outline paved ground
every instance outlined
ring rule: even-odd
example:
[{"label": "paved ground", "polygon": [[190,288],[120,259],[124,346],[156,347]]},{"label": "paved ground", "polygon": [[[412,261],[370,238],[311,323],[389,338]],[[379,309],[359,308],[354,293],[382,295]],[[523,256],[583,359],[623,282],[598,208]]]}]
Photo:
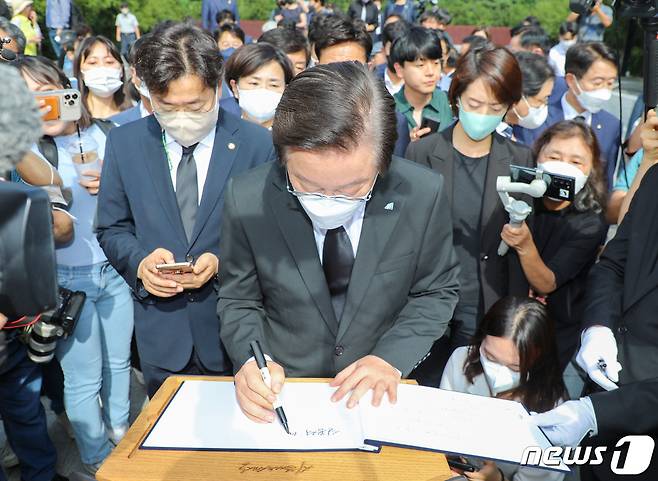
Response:
[{"label": "paved ground", "polygon": [[[49,408],[49,399],[43,398],[44,403],[48,419],[49,433],[56,447],[58,454],[57,472],[68,477],[73,473],[82,471],[82,466],[75,441],[69,437],[64,427],[57,419],[55,415]],[[144,387],[136,381],[134,374],[131,378],[131,404],[130,423],[134,421],[145,404],[146,400],[146,393]],[[9,481],[20,481],[20,474],[18,468],[12,468],[7,471]],[[4,431],[0,422],[0,439],[5,440]]]}]

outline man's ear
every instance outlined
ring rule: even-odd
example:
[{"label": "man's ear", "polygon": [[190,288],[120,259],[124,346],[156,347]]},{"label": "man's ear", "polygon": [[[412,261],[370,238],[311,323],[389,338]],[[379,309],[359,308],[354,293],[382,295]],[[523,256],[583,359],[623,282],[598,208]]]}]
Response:
[{"label": "man's ear", "polygon": [[232,78],[229,82],[229,87],[233,94],[236,99],[239,99],[239,95],[236,81],[233,79]]},{"label": "man's ear", "polygon": [[565,76],[565,81],[568,87],[575,93],[576,90],[578,90],[576,83],[576,78],[574,74],[570,73],[566,73]]},{"label": "man's ear", "polygon": [[397,63],[394,63],[394,67],[395,73],[399,78],[403,78],[403,68],[400,64],[400,63],[395,62]]}]

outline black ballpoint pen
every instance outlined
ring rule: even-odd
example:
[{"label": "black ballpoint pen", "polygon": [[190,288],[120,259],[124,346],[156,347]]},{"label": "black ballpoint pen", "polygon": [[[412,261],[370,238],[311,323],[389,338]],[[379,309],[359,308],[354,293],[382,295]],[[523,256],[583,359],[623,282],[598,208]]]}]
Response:
[{"label": "black ballpoint pen", "polygon": [[[250,342],[250,346],[263,380],[267,387],[271,389],[271,376],[266,361],[265,357],[258,341],[256,340]],[[288,435],[290,431],[285,413],[278,398],[278,396],[273,404],[277,417]]]}]

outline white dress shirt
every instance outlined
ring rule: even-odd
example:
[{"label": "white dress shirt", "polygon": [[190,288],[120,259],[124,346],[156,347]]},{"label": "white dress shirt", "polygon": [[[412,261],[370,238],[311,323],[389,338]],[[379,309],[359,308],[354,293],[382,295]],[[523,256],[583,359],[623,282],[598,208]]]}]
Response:
[{"label": "white dress shirt", "polygon": [[394,95],[400,91],[404,85],[404,81],[400,81],[397,85],[393,83],[393,82],[388,72],[388,68],[387,67],[384,71],[384,79],[385,85],[388,91],[391,95]]},{"label": "white dress shirt", "polygon": [[[203,139],[199,143],[194,151],[194,158],[197,170],[198,200],[199,204],[201,202],[203,191],[209,168],[211,156],[215,140],[216,128],[213,128],[211,132]],[[176,179],[177,169],[182,156],[182,146],[172,138],[169,134],[165,132],[165,141],[170,163],[170,174],[173,188],[176,192]]]},{"label": "white dress shirt", "polygon": [[143,118],[147,117],[151,115],[146,108],[143,103],[143,102],[139,101],[138,104],[141,118]]},{"label": "white dress shirt", "polygon": [[586,123],[591,126],[592,118],[592,113],[586,110],[584,112],[580,113],[567,101],[566,96],[566,92],[561,99],[561,105],[563,112],[565,120],[572,120],[579,116],[583,117]]},{"label": "white dress shirt", "polygon": [[[343,225],[348,235],[352,246],[354,257],[356,257],[361,233],[366,204],[367,203],[363,202],[355,212],[352,218],[348,222]],[[313,230],[317,248],[321,263],[322,263],[324,241],[328,229],[321,229],[313,223]]]}]

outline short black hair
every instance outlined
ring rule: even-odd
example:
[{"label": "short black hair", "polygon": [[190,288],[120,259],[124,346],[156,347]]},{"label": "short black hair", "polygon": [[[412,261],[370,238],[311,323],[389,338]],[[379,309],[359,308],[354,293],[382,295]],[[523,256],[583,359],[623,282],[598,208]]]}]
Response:
[{"label": "short black hair", "polygon": [[274,61],[280,65],[284,73],[284,80],[286,85],[291,81],[294,75],[294,70],[290,61],[284,52],[269,43],[260,43],[246,45],[236,50],[235,52],[228,60],[225,67],[225,79],[228,84],[232,79],[237,83],[240,78],[251,75],[269,62]]},{"label": "short black hair", "polygon": [[406,35],[402,36],[395,41],[391,48],[390,61],[394,64],[398,63],[403,67],[405,62],[413,62],[420,59],[437,60],[441,59],[443,54],[438,35],[435,31],[422,27],[416,26],[412,26]]},{"label": "short black hair", "polygon": [[565,35],[566,33],[570,33],[574,36],[578,34],[579,28],[579,27],[577,22],[569,22],[565,21],[560,24],[559,29],[559,35]]},{"label": "short black hair", "polygon": [[475,35],[468,35],[462,40],[462,44],[468,44],[472,48],[476,48],[485,47],[493,45],[489,40],[481,36]]},{"label": "short black hair", "polygon": [[550,38],[543,28],[531,26],[522,31],[520,35],[520,43],[523,49],[538,47],[546,54],[547,54],[551,46]]},{"label": "short black hair", "polygon": [[230,20],[232,24],[236,21],[236,17],[232,11],[227,9],[223,9],[217,13],[215,18],[217,24],[221,24],[227,20]]},{"label": "short black hair", "polygon": [[445,66],[452,68],[456,67],[457,62],[459,58],[459,52],[454,48],[449,48],[447,54],[444,56]]},{"label": "short black hair", "polygon": [[616,57],[612,49],[602,42],[586,42],[582,43],[578,43],[567,50],[565,61],[565,73],[570,73],[574,75],[578,78],[582,78],[591,67],[596,60],[603,60],[609,62],[617,66],[617,62]]},{"label": "short black hair", "polygon": [[298,28],[284,28],[278,27],[262,34],[258,41],[258,43],[264,42],[273,45],[283,51],[284,53],[289,54],[304,51],[306,58],[306,63],[310,62],[310,49],[308,41],[304,34]]},{"label": "short black hair", "polygon": [[531,97],[537,95],[547,80],[555,78],[555,74],[546,57],[541,55],[525,51],[522,51],[514,53],[522,73],[522,84],[523,94],[527,97]]},{"label": "short black hair", "polygon": [[124,1],[120,4],[120,8],[129,7],[129,3]]},{"label": "short black hair", "polygon": [[511,28],[510,31],[510,37],[514,37],[520,34],[529,27],[529,25],[521,23],[519,23]]},{"label": "short black hair", "polygon": [[541,22],[538,17],[532,15],[524,18],[521,23],[528,26],[532,26],[534,27],[541,26]]},{"label": "short black hair", "polygon": [[320,27],[322,35],[315,40],[315,52],[318,59],[320,58],[322,50],[342,43],[351,42],[357,43],[364,48],[366,55],[366,60],[369,59],[372,51],[373,43],[372,39],[367,31],[366,26],[361,20],[353,20],[344,15],[333,14],[326,16]]},{"label": "short black hair", "polygon": [[199,76],[208,88],[217,89],[221,79],[222,67],[222,58],[219,52],[216,42],[209,33],[196,26],[189,23],[175,23],[159,30],[157,35],[153,34],[149,36],[140,49],[137,55],[135,66],[137,74],[146,84],[150,92],[158,94],[167,93],[170,83],[188,74],[194,74]]},{"label": "short black hair", "polygon": [[215,41],[218,42],[222,34],[227,32],[241,40],[244,45],[245,41],[245,34],[243,30],[239,26],[235,24],[228,23],[223,25],[219,26],[214,35]]},{"label": "short black hair", "polygon": [[433,8],[424,11],[420,16],[417,23],[422,24],[425,20],[433,19],[440,23],[443,23],[447,25],[451,23],[452,17],[446,9],[440,8]]},{"label": "short black hair", "polygon": [[379,171],[384,173],[390,164],[397,137],[395,102],[384,86],[365,66],[356,62],[336,62],[307,69],[295,77],[285,90],[276,110],[272,130],[273,142],[282,163],[286,163],[286,149],[293,148],[315,151],[330,150],[350,151],[360,144],[365,134],[372,136],[374,145],[379,149]]},{"label": "short black hair", "polygon": [[409,31],[410,27],[409,23],[404,20],[401,20],[396,22],[390,23],[383,27],[381,37],[382,46],[388,43],[392,43],[400,37],[406,35]]}]

